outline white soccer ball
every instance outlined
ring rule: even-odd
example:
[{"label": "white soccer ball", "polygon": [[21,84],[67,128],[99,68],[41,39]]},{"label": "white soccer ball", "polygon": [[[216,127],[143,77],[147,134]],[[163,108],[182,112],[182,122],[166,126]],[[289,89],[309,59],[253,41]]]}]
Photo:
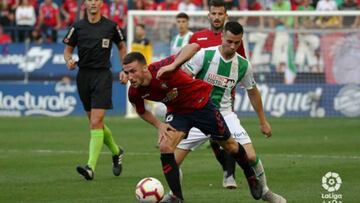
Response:
[{"label": "white soccer ball", "polygon": [[156,203],[158,202],[163,198],[164,194],[164,190],[163,186],[160,181],[155,178],[151,177],[147,177],[141,180],[140,180],[136,186],[136,192],[135,190],[136,198],[138,199],[140,203]]}]

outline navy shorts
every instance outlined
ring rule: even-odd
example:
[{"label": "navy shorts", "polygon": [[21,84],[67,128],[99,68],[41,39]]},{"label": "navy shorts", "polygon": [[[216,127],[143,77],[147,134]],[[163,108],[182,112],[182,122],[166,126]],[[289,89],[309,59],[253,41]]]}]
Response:
[{"label": "navy shorts", "polygon": [[99,70],[95,69],[80,69],[76,77],[77,85],[78,92],[83,105],[85,111],[89,111],[94,108],[103,109],[112,109],[112,86],[113,80],[111,71],[108,69]]},{"label": "navy shorts", "polygon": [[166,114],[166,122],[176,129],[176,130],[185,132],[187,135],[192,127],[195,127],[202,131],[206,136],[210,136],[211,139],[218,141],[224,141],[228,139],[231,135],[227,125],[223,117],[219,111],[210,100],[203,108],[190,113],[176,113],[172,112]]}]

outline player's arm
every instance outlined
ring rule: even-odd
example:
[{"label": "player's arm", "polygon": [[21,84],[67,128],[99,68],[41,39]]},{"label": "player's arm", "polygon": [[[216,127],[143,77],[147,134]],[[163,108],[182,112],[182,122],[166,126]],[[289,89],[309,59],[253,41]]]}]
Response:
[{"label": "player's arm", "polygon": [[183,47],[178,54],[175,59],[172,63],[159,69],[159,70],[157,74],[157,78],[159,78],[163,75],[168,72],[171,72],[180,67],[188,60],[193,56],[200,50],[200,46],[197,44],[195,43],[191,43],[193,44],[189,44]]},{"label": "player's arm", "polygon": [[65,45],[64,51],[63,55],[64,53],[64,59],[66,63],[67,68],[70,70],[74,70],[76,67],[76,62],[72,57],[73,52],[74,48],[74,47],[67,45]]},{"label": "player's arm", "polygon": [[245,74],[245,75],[241,81],[241,83],[247,90],[248,96],[252,106],[256,113],[260,123],[260,129],[263,134],[267,137],[269,137],[272,135],[271,128],[270,124],[267,121],[263,108],[262,100],[261,95],[256,85],[256,83],[254,79],[251,66],[249,62],[248,63],[248,68]]}]

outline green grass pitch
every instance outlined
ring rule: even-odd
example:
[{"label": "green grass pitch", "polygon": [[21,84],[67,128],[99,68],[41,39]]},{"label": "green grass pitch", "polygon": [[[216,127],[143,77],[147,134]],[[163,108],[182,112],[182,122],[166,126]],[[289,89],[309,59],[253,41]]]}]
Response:
[{"label": "green grass pitch", "polygon": [[[27,117],[25,118],[0,118],[0,202],[4,203],[15,202],[30,202],[34,203],[61,202],[67,203],[72,202],[103,202],[136,203],[134,192],[136,183],[144,177],[152,176],[161,180],[167,191],[167,186],[161,170],[158,150],[155,146],[157,139],[156,130],[148,124],[138,119],[126,119],[118,117],[108,117],[106,122],[113,132],[117,142],[125,148],[126,152],[123,163],[124,169],[121,177],[113,177],[111,170],[111,156],[105,146],[98,163],[94,181],[86,181],[76,173],[75,166],[86,163],[89,137],[87,120],[83,117],[50,118],[46,117]],[[327,193],[321,186],[322,177],[329,171],[337,172],[342,180],[342,184],[337,194],[341,194],[343,203],[360,203],[360,119],[312,119],[308,118],[300,119],[269,119],[273,129],[273,138],[265,139],[259,132],[256,119],[250,118],[243,118],[242,124],[251,136],[255,147],[265,166],[268,184],[273,191],[281,194],[287,198],[289,203],[319,203],[326,202],[320,195]],[[184,174],[184,182],[183,193],[188,203],[238,203],[257,202],[252,199],[241,171],[237,168],[237,181],[240,186],[237,190],[226,190],[221,187],[222,173],[210,149],[202,148],[189,155],[182,166]]]}]

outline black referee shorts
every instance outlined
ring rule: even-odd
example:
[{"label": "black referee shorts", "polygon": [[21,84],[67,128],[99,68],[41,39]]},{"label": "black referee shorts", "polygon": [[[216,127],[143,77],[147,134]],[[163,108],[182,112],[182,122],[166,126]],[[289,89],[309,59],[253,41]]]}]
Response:
[{"label": "black referee shorts", "polygon": [[195,127],[202,131],[206,136],[210,136],[211,139],[217,141],[223,141],[228,140],[231,134],[222,115],[212,102],[210,101],[202,108],[190,113],[176,113],[172,112],[166,114],[166,122],[176,129],[176,130],[185,132],[187,135],[192,127]]},{"label": "black referee shorts", "polygon": [[103,70],[95,69],[82,69],[80,68],[76,78],[78,92],[83,105],[85,111],[89,111],[94,108],[103,109],[112,109],[112,87],[113,79],[112,75],[111,70],[107,69],[101,69]]}]

